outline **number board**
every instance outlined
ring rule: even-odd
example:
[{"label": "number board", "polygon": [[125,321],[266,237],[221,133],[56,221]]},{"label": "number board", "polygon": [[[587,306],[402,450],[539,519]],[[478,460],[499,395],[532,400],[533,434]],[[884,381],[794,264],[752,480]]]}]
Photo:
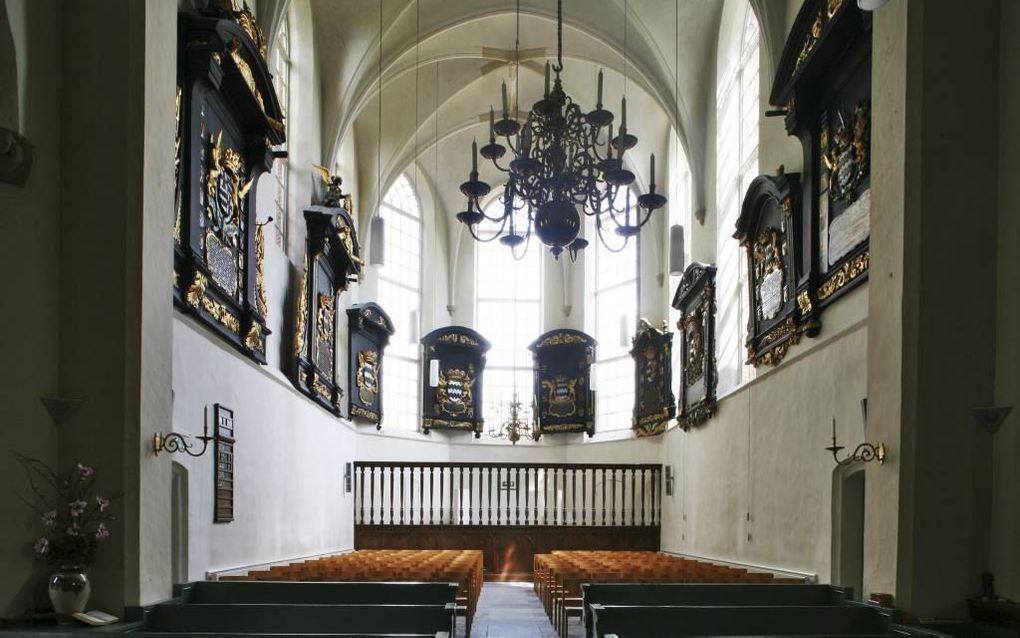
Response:
[{"label": "number board", "polygon": [[215,465],[214,504],[214,522],[230,522],[234,518],[234,416],[233,411],[217,403],[214,408],[215,430]]}]

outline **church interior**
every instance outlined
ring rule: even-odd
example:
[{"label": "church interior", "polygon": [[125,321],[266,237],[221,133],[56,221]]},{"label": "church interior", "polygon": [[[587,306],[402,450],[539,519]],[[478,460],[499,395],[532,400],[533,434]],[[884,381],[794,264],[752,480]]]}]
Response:
[{"label": "church interior", "polygon": [[89,630],[167,636],[682,636],[789,635],[1020,636],[1020,193],[1020,2],[1013,0],[93,0],[0,0],[0,262],[9,274],[0,321],[0,633],[60,635]]}]

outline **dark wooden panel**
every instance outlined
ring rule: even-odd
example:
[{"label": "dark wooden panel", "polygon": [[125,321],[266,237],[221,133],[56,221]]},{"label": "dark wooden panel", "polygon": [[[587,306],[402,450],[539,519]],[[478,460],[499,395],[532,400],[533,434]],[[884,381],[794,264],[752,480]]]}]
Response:
[{"label": "dark wooden panel", "polygon": [[559,550],[660,550],[660,526],[553,526],[375,525],[355,525],[354,549],[477,549],[484,552],[485,577],[489,580],[531,580],[534,555]]}]

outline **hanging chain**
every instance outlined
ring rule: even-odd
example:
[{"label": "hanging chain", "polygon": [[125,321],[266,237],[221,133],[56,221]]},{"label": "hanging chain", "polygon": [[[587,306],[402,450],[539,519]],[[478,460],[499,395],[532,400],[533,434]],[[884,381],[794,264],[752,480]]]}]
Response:
[{"label": "hanging chain", "polygon": [[562,4],[562,0],[558,0],[557,4],[558,10],[557,33],[557,44],[558,48],[557,55],[557,63],[551,68],[558,74],[563,70],[562,55],[562,29],[563,25]]}]

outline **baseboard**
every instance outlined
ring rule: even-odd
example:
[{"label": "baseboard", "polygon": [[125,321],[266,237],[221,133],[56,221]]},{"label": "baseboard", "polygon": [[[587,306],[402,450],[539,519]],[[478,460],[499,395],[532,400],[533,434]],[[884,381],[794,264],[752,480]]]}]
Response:
[{"label": "baseboard", "polygon": [[354,551],[353,547],[346,547],[319,553],[281,559],[275,561],[246,565],[206,572],[206,580],[218,580],[224,576],[228,576],[243,575],[250,571],[267,569],[274,566],[282,566],[297,562],[301,562],[341,554],[349,553]]},{"label": "baseboard", "polygon": [[815,573],[811,573],[770,566],[759,565],[750,563],[740,562],[713,557],[690,553],[661,550],[663,553],[674,556],[693,559],[728,566],[747,569],[757,571],[773,573],[785,577],[799,578],[803,579],[805,583],[813,584],[818,582],[818,575]]}]

